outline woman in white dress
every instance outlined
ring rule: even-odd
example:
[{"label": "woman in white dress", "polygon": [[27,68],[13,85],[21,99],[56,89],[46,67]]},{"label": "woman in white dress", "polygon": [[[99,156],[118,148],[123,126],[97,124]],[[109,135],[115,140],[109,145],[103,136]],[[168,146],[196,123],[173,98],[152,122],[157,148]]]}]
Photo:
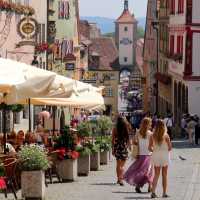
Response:
[{"label": "woman in white dress", "polygon": [[163,193],[163,197],[166,198],[168,197],[167,192],[167,179],[168,167],[170,160],[170,155],[169,155],[172,148],[171,142],[169,137],[167,133],[167,129],[165,124],[163,120],[158,120],[156,124],[155,129],[153,134],[150,138],[149,145],[149,151],[153,152],[152,153],[152,163],[154,166],[155,173],[153,181],[151,198],[156,198],[157,196],[155,192],[160,174],[161,168],[162,170],[162,177]]}]

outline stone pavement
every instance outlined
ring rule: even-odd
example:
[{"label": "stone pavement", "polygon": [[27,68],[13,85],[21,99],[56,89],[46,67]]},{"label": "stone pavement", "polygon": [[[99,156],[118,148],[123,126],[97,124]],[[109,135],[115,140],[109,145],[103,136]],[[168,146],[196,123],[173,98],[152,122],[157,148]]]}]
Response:
[{"label": "stone pavement", "polygon": [[[107,166],[102,166],[101,171],[95,172],[91,172],[90,176],[86,177],[79,177],[78,182],[69,183],[65,183],[59,184],[55,183],[48,186],[47,191],[47,200],[131,200],[150,199],[150,194],[147,193],[147,187],[143,188],[144,193],[140,194],[136,194],[133,187],[126,185],[123,187],[114,184],[115,180],[115,164],[114,160]],[[174,142],[175,146],[172,153],[172,162],[169,171],[169,190],[170,200],[200,200],[200,148],[191,147],[180,141],[176,141],[178,142]],[[157,192],[160,197],[162,194],[161,181]],[[4,196],[0,193],[0,200],[5,200]],[[8,197],[9,200],[14,199],[11,193]],[[187,160],[182,160],[181,158],[185,158]],[[20,191],[18,195],[20,198]]]}]

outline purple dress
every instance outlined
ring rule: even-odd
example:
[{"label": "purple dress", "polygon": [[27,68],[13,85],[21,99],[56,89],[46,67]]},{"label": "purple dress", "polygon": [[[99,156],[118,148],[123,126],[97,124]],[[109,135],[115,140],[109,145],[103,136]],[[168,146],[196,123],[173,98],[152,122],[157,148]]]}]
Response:
[{"label": "purple dress", "polygon": [[144,139],[139,137],[139,158],[137,159],[133,162],[125,173],[124,175],[124,179],[128,184],[139,187],[143,187],[146,183],[150,183],[149,184],[153,182],[153,169],[151,163],[151,157],[148,150],[149,139],[149,135],[148,137]]}]

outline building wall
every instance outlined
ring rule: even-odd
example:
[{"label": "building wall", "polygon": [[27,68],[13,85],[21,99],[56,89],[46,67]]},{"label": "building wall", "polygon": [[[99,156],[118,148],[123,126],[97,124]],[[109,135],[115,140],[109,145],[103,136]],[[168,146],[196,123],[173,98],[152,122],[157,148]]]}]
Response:
[{"label": "building wall", "polygon": [[[17,27],[21,19],[25,17],[24,15],[12,14],[10,20],[6,21],[6,13],[2,11],[1,15],[0,26],[0,30],[2,30],[5,24],[5,21],[8,27],[8,31],[6,35],[6,39],[0,38],[1,42],[0,49],[0,53],[1,57],[7,58],[19,61],[19,62],[23,62],[27,64],[31,64],[33,58],[35,47],[35,46],[26,43],[22,46],[18,47],[15,46],[20,43],[18,42],[30,41],[35,42],[35,39],[28,40],[26,39],[22,39],[20,35],[19,35],[17,31]],[[35,19],[39,25],[44,23],[44,32],[43,30],[44,37],[44,41],[43,42],[46,42],[46,38],[47,10],[47,5],[46,1],[39,1],[29,0],[29,6],[30,6],[35,9],[35,14],[31,17]],[[46,68],[46,54],[45,52],[42,54],[38,55],[39,67],[44,68]],[[38,38],[40,33],[41,34],[39,29],[38,36],[37,35]],[[42,42],[37,40],[38,43]],[[41,10],[41,7],[45,9]]]},{"label": "building wall", "polygon": [[200,116],[200,108],[199,104],[200,90],[200,85],[199,81],[191,81],[187,83],[188,87],[188,97],[189,113],[192,114],[198,114],[196,115]]},{"label": "building wall", "polygon": [[[95,70],[90,71],[84,73],[86,74],[83,77],[82,81],[89,83],[97,87],[104,86],[103,94],[106,107],[107,106],[112,106],[112,108],[111,112],[112,112],[116,113],[118,110],[118,90],[119,76],[119,72],[117,71],[96,70]],[[106,79],[105,76],[111,77],[109,78],[111,79]]]},{"label": "building wall", "polygon": [[192,46],[193,50],[192,65],[192,71],[194,76],[200,76],[200,55],[199,57],[200,53],[199,55],[200,45],[200,32],[198,33],[194,33],[193,36],[193,44]]},{"label": "building wall", "polygon": [[[80,54],[79,43],[78,22],[78,11],[79,13],[78,6],[78,1],[76,0],[69,0],[69,12],[70,14],[68,19],[59,19],[59,16],[58,18],[59,12],[58,1],[54,1],[53,4],[53,8],[54,12],[53,16],[50,17],[50,20],[55,21],[56,27],[56,35],[55,39],[62,41],[64,39],[73,41],[74,50],[73,53],[76,58],[76,60],[70,61],[71,60],[62,62],[60,59],[58,62],[58,60],[52,63],[51,59],[52,66],[49,67],[54,71],[65,76],[72,78],[79,79],[80,77],[80,68],[79,70],[80,64]],[[67,70],[66,67],[66,63],[74,64],[75,66],[74,70]]]}]

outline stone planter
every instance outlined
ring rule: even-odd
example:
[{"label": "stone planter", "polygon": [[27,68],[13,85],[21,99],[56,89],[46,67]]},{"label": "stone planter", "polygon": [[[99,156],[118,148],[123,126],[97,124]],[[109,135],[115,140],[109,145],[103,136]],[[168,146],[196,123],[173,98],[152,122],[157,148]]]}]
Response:
[{"label": "stone planter", "polygon": [[58,164],[57,168],[59,177],[61,178],[63,182],[70,181],[76,181],[77,179],[77,159],[73,160],[74,159],[68,159],[64,160],[58,163]]},{"label": "stone planter", "polygon": [[92,153],[90,156],[90,170],[93,171],[98,171],[100,168],[100,152],[95,152],[97,153]]},{"label": "stone planter", "polygon": [[90,171],[90,155],[86,155],[84,156],[80,156],[78,159],[78,175],[83,176],[88,176]]},{"label": "stone planter", "polygon": [[21,175],[21,185],[22,197],[26,199],[37,199],[44,200],[45,198],[45,176],[43,171],[23,171]]},{"label": "stone planter", "polygon": [[109,151],[104,151],[100,153],[100,164],[103,165],[107,165],[109,161]]},{"label": "stone planter", "polygon": [[20,124],[21,120],[21,113],[19,112],[14,112],[14,117],[13,115],[14,119],[14,123],[16,124]]}]

